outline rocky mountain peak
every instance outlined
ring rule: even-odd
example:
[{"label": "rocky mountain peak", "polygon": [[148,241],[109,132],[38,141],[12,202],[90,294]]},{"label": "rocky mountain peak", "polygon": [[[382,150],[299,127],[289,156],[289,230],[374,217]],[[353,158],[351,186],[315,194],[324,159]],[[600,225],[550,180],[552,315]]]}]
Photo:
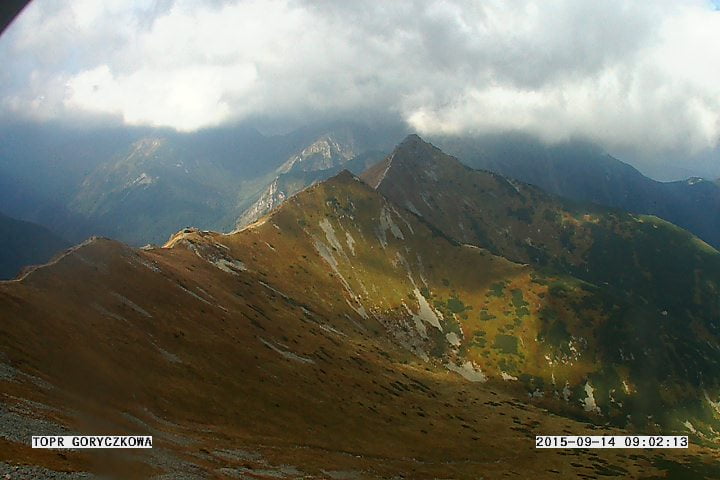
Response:
[{"label": "rocky mountain peak", "polygon": [[346,183],[352,181],[358,181],[359,179],[352,173],[348,169],[344,169],[328,181],[332,182],[341,183]]},{"label": "rocky mountain peak", "polygon": [[417,164],[429,162],[439,156],[446,156],[442,151],[430,143],[425,141],[416,134],[410,134],[397,146],[393,154],[397,159],[397,163],[401,162],[404,164],[412,163]]},{"label": "rocky mountain peak", "polygon": [[278,170],[280,174],[289,172],[293,170],[300,171],[316,171],[334,167],[342,164],[350,160],[356,156],[354,142],[350,141],[343,141],[336,138],[331,134],[324,134],[299,152],[291,156]]},{"label": "rocky mountain peak", "polygon": [[466,168],[456,159],[446,154],[436,147],[415,134],[407,136],[385,160],[372,167],[362,174],[361,178],[372,187],[376,189],[381,188],[381,184],[393,184],[399,181],[410,181],[416,183],[420,177],[428,177],[436,180],[438,170],[450,169],[457,172]]}]

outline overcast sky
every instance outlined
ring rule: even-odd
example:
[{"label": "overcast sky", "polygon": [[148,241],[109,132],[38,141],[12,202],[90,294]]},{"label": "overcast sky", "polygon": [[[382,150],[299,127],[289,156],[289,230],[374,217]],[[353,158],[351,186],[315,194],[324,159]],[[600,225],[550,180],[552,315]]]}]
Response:
[{"label": "overcast sky", "polygon": [[602,0],[364,1],[82,0],[34,0],[0,39],[0,115],[4,118],[60,119],[91,123],[106,115],[133,125],[168,126],[187,131],[253,117],[300,122],[357,114],[367,119],[400,118],[420,133],[465,133],[520,129],[554,142],[573,136],[587,137],[609,148],[693,152],[714,148],[720,132],[720,12],[711,0]]}]

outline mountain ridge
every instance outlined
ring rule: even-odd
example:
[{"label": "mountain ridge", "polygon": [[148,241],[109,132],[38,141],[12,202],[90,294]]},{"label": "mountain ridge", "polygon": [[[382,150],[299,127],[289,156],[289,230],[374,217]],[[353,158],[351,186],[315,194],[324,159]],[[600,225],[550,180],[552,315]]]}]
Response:
[{"label": "mountain ridge", "polygon": [[[625,246],[639,233],[668,244],[668,253],[683,252],[689,265],[718,255],[713,249],[700,250],[690,235],[663,222],[601,210],[558,211],[569,227],[579,229],[566,263],[552,261],[566,246],[548,236],[535,236],[535,249],[548,245],[546,262],[496,235],[495,250],[515,252],[529,260],[521,263],[498,255],[452,223],[461,207],[464,220],[477,212],[462,188],[478,183],[482,208],[496,208],[485,226],[530,231],[537,216],[550,233],[564,224],[539,212],[508,215],[525,202],[548,209],[563,204],[531,187],[459,165],[440,151],[416,140],[395,150],[391,167],[375,189],[347,170],[296,194],[253,224],[229,235],[191,228],[180,230],[161,248],[133,249],[113,240],[95,239],[17,281],[0,283],[0,402],[17,410],[18,398],[57,409],[55,415],[34,411],[57,431],[62,427],[83,430],[99,424],[111,431],[154,432],[158,447],[128,458],[134,470],[178,475],[191,470],[201,476],[274,475],[290,464],[295,469],[284,476],[327,478],[327,471],[341,471],[377,479],[410,474],[415,478],[475,478],[511,470],[535,472],[538,478],[572,477],[582,473],[653,478],[679,469],[697,477],[717,470],[717,433],[713,405],[720,392],[712,369],[717,339],[707,295],[717,291],[712,275],[701,272],[686,293],[692,300],[662,313],[655,297],[622,296],[620,290],[574,277],[588,260],[583,256],[605,232]],[[572,461],[534,448],[535,434],[593,434],[600,425],[604,433],[693,434],[690,450],[660,451],[654,456],[628,458],[622,451],[577,452]],[[11,447],[41,465],[56,466],[12,436]],[[95,469],[70,451],[64,467],[84,471]],[[414,192],[417,213],[392,199]],[[685,278],[685,271],[653,272],[653,276]],[[77,420],[76,411],[93,411],[94,422]],[[425,161],[420,172],[403,162]],[[30,421],[17,412],[21,426]]]},{"label": "mountain ridge", "polygon": [[285,199],[314,184],[335,175],[342,169],[349,169],[359,174],[385,155],[377,150],[369,150],[356,135],[346,129],[340,129],[339,133],[327,132],[319,136],[312,144],[293,154],[279,167],[274,171],[276,175],[259,195],[256,201],[242,211],[235,223],[236,230],[252,223],[282,203]]},{"label": "mountain ridge", "polygon": [[687,179],[668,182],[661,182],[647,177],[634,167],[606,153],[596,145],[580,141],[572,141],[550,146],[544,145],[528,136],[516,134],[507,134],[494,137],[462,138],[438,138],[439,145],[471,167],[495,172],[537,186],[550,193],[578,201],[587,202],[641,214],[655,215],[690,231],[718,249],[720,242],[720,189],[715,182],[691,177]]},{"label": "mountain ridge", "polygon": [[[475,245],[514,261],[532,265],[548,276],[567,275],[572,278],[551,280],[551,298],[571,293],[587,299],[576,303],[573,315],[590,315],[593,310],[602,317],[592,322],[594,332],[563,334],[564,338],[596,336],[598,344],[584,346],[602,353],[606,361],[626,363],[627,351],[649,348],[655,352],[655,362],[664,357],[675,371],[668,382],[683,378],[694,392],[710,379],[697,372],[711,372],[717,362],[712,348],[703,347],[696,358],[680,361],[674,352],[664,351],[663,342],[698,342],[698,338],[714,338],[719,332],[714,319],[718,314],[713,298],[720,284],[720,254],[697,237],[657,217],[633,215],[596,206],[571,203],[545,193],[534,187],[487,172],[472,170],[430,145],[413,138],[409,144],[402,144],[391,155],[392,161],[376,189],[397,205],[402,205],[460,243]],[[555,324],[559,310],[551,308],[539,313],[545,328],[569,331],[580,326],[571,316]],[[414,159],[424,168],[407,168],[402,159],[424,154],[423,160]],[[693,340],[683,326],[686,321],[698,325],[698,337]],[[640,390],[654,389],[655,378],[647,377]],[[643,337],[646,328],[659,328],[658,337]],[[710,404],[704,406],[706,421],[715,422]],[[618,331],[629,330],[627,340],[617,341]],[[634,375],[641,375],[645,367],[635,361]],[[674,320],[649,327],[665,317]],[[593,385],[608,381],[594,376]],[[687,370],[688,363],[696,363],[695,370]],[[624,388],[618,384],[606,391]],[[665,407],[651,407],[660,413]],[[554,336],[548,331],[543,336]]]}]

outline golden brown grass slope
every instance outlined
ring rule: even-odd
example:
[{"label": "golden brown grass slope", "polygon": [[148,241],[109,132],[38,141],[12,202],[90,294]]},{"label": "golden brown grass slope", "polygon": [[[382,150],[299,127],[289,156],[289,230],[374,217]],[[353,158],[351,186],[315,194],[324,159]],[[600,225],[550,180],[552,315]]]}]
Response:
[{"label": "golden brown grass slope", "polygon": [[[499,373],[491,360],[463,369],[457,364],[466,358],[460,348],[477,327],[450,303],[447,312],[430,302],[435,298],[484,298],[499,280],[520,288],[531,301],[545,286],[531,281],[531,269],[454,242],[390,203],[348,173],[299,194],[267,218],[230,236],[188,229],[178,234],[163,248],[139,251],[107,239],[94,239],[15,281],[0,283],[0,468],[23,467],[55,471],[104,473],[117,478],[301,478],[562,478],[660,478],[668,472],[687,472],[695,478],[712,477],[719,456],[714,450],[694,444],[688,451],[535,451],[533,435],[609,433],[618,431],[553,415],[495,377]],[[29,449],[29,435],[60,432],[152,434],[156,442],[154,450],[133,452],[56,452]],[[472,382],[448,369],[459,370],[472,379],[488,374],[488,382]]]},{"label": "golden brown grass slope", "polygon": [[[458,296],[452,306],[445,297],[432,300],[460,310],[465,303],[482,310],[481,320],[494,320],[503,312],[508,318],[504,325],[532,322],[537,317],[539,328],[529,327],[539,334],[529,342],[516,332],[500,332],[504,337],[478,339],[479,343],[496,344],[511,357],[504,360],[505,370],[518,377],[524,374],[542,377],[544,384],[527,378],[530,389],[548,392],[548,379],[569,380],[571,396],[585,398],[587,388],[593,388],[597,407],[604,415],[624,424],[627,413],[632,424],[662,425],[681,430],[690,421],[708,438],[717,438],[720,427],[720,411],[716,407],[720,390],[720,302],[720,253],[690,233],[657,218],[569,202],[522,183],[491,173],[471,169],[412,134],[382,163],[367,171],[362,177],[379,192],[456,242],[478,246],[511,260],[528,264],[544,272],[531,280],[547,286],[546,290],[499,282],[486,303]],[[541,352],[539,363],[532,359],[540,373],[531,371],[518,353],[542,344],[554,352]],[[560,379],[557,371],[573,371],[580,377]],[[510,305],[504,309],[492,296],[504,303],[512,293]],[[583,376],[587,385],[572,384]],[[544,295],[536,311],[537,295]],[[473,312],[464,312],[472,319]]]}]

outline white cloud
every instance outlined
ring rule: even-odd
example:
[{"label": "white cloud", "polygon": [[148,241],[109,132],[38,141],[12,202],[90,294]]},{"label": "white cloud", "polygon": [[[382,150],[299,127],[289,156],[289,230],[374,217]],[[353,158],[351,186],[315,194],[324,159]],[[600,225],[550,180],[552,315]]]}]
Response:
[{"label": "white cloud", "polygon": [[338,2],[334,1],[262,0],[200,2],[191,0],[83,1],[35,0],[0,41],[0,60],[7,68],[0,75],[0,96],[5,116],[24,115],[38,118],[71,117],[87,113],[115,115],[130,124],[160,125],[189,130],[249,117],[308,120],[316,117],[357,113],[372,117],[397,115],[422,133],[460,133],[520,129],[552,141],[583,135],[610,148],[695,151],[715,147],[720,131],[720,18],[712,3],[698,0],[658,0],[651,2],[568,0],[489,0],[481,2],[403,0]]},{"label": "white cloud", "polygon": [[126,123],[136,125],[171,126],[181,130],[191,130],[219,124],[243,112],[231,109],[231,104],[250,89],[257,76],[253,64],[200,66],[176,66],[162,70],[146,68],[114,76],[107,64],[71,77],[67,84],[69,93],[64,103],[68,109],[84,110],[122,116]]}]

